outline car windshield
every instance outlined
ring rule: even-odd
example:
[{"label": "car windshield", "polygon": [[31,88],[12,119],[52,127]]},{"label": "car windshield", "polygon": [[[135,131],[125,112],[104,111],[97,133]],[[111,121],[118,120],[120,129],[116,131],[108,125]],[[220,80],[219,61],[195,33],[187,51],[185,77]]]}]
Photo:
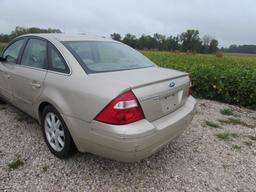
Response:
[{"label": "car windshield", "polygon": [[62,42],[66,48],[70,51],[87,73],[93,73],[115,71],[126,70],[143,68],[155,66],[152,62],[140,53],[126,45],[116,42],[91,41],[66,41]]}]

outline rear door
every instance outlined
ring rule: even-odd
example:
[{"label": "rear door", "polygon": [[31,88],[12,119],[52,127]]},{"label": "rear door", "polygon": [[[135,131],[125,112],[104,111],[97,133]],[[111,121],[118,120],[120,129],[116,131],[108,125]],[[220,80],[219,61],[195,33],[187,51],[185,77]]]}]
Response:
[{"label": "rear door", "polygon": [[43,87],[43,83],[47,72],[48,63],[47,50],[47,41],[43,39],[35,38],[30,38],[27,43],[21,58],[20,64],[11,71],[12,74],[11,85],[13,89],[13,96],[15,105],[20,108],[24,111],[33,116],[34,107],[36,99],[38,98],[41,92]]}]

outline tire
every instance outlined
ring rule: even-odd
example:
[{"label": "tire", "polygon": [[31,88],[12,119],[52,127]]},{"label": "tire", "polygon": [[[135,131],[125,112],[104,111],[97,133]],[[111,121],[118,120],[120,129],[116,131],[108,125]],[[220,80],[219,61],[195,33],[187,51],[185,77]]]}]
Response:
[{"label": "tire", "polygon": [[71,156],[76,152],[76,148],[72,138],[68,129],[63,119],[58,111],[53,107],[49,105],[48,104],[43,110],[41,122],[42,125],[44,138],[47,145],[50,151],[57,157],[63,159],[67,158]]}]

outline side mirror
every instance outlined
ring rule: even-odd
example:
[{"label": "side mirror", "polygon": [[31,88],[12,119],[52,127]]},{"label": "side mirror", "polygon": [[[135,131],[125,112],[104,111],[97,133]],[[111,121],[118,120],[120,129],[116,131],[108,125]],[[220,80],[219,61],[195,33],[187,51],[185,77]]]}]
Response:
[{"label": "side mirror", "polygon": [[5,62],[7,59],[7,57],[2,57],[1,55],[0,60],[0,62]]}]

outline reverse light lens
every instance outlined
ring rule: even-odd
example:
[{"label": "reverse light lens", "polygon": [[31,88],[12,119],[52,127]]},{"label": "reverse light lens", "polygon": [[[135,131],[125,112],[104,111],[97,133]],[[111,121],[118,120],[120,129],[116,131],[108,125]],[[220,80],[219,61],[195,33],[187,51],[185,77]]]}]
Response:
[{"label": "reverse light lens", "polygon": [[133,93],[132,91],[128,91],[119,96],[107,105],[98,115],[95,119],[95,120],[106,123],[111,124],[118,125],[122,125],[132,123],[140,120],[145,118],[141,106],[140,106],[136,97]]},{"label": "reverse light lens", "polygon": [[139,106],[138,105],[136,100],[132,100],[128,101],[121,101],[117,103],[114,107],[114,109],[126,109],[131,108]]}]

